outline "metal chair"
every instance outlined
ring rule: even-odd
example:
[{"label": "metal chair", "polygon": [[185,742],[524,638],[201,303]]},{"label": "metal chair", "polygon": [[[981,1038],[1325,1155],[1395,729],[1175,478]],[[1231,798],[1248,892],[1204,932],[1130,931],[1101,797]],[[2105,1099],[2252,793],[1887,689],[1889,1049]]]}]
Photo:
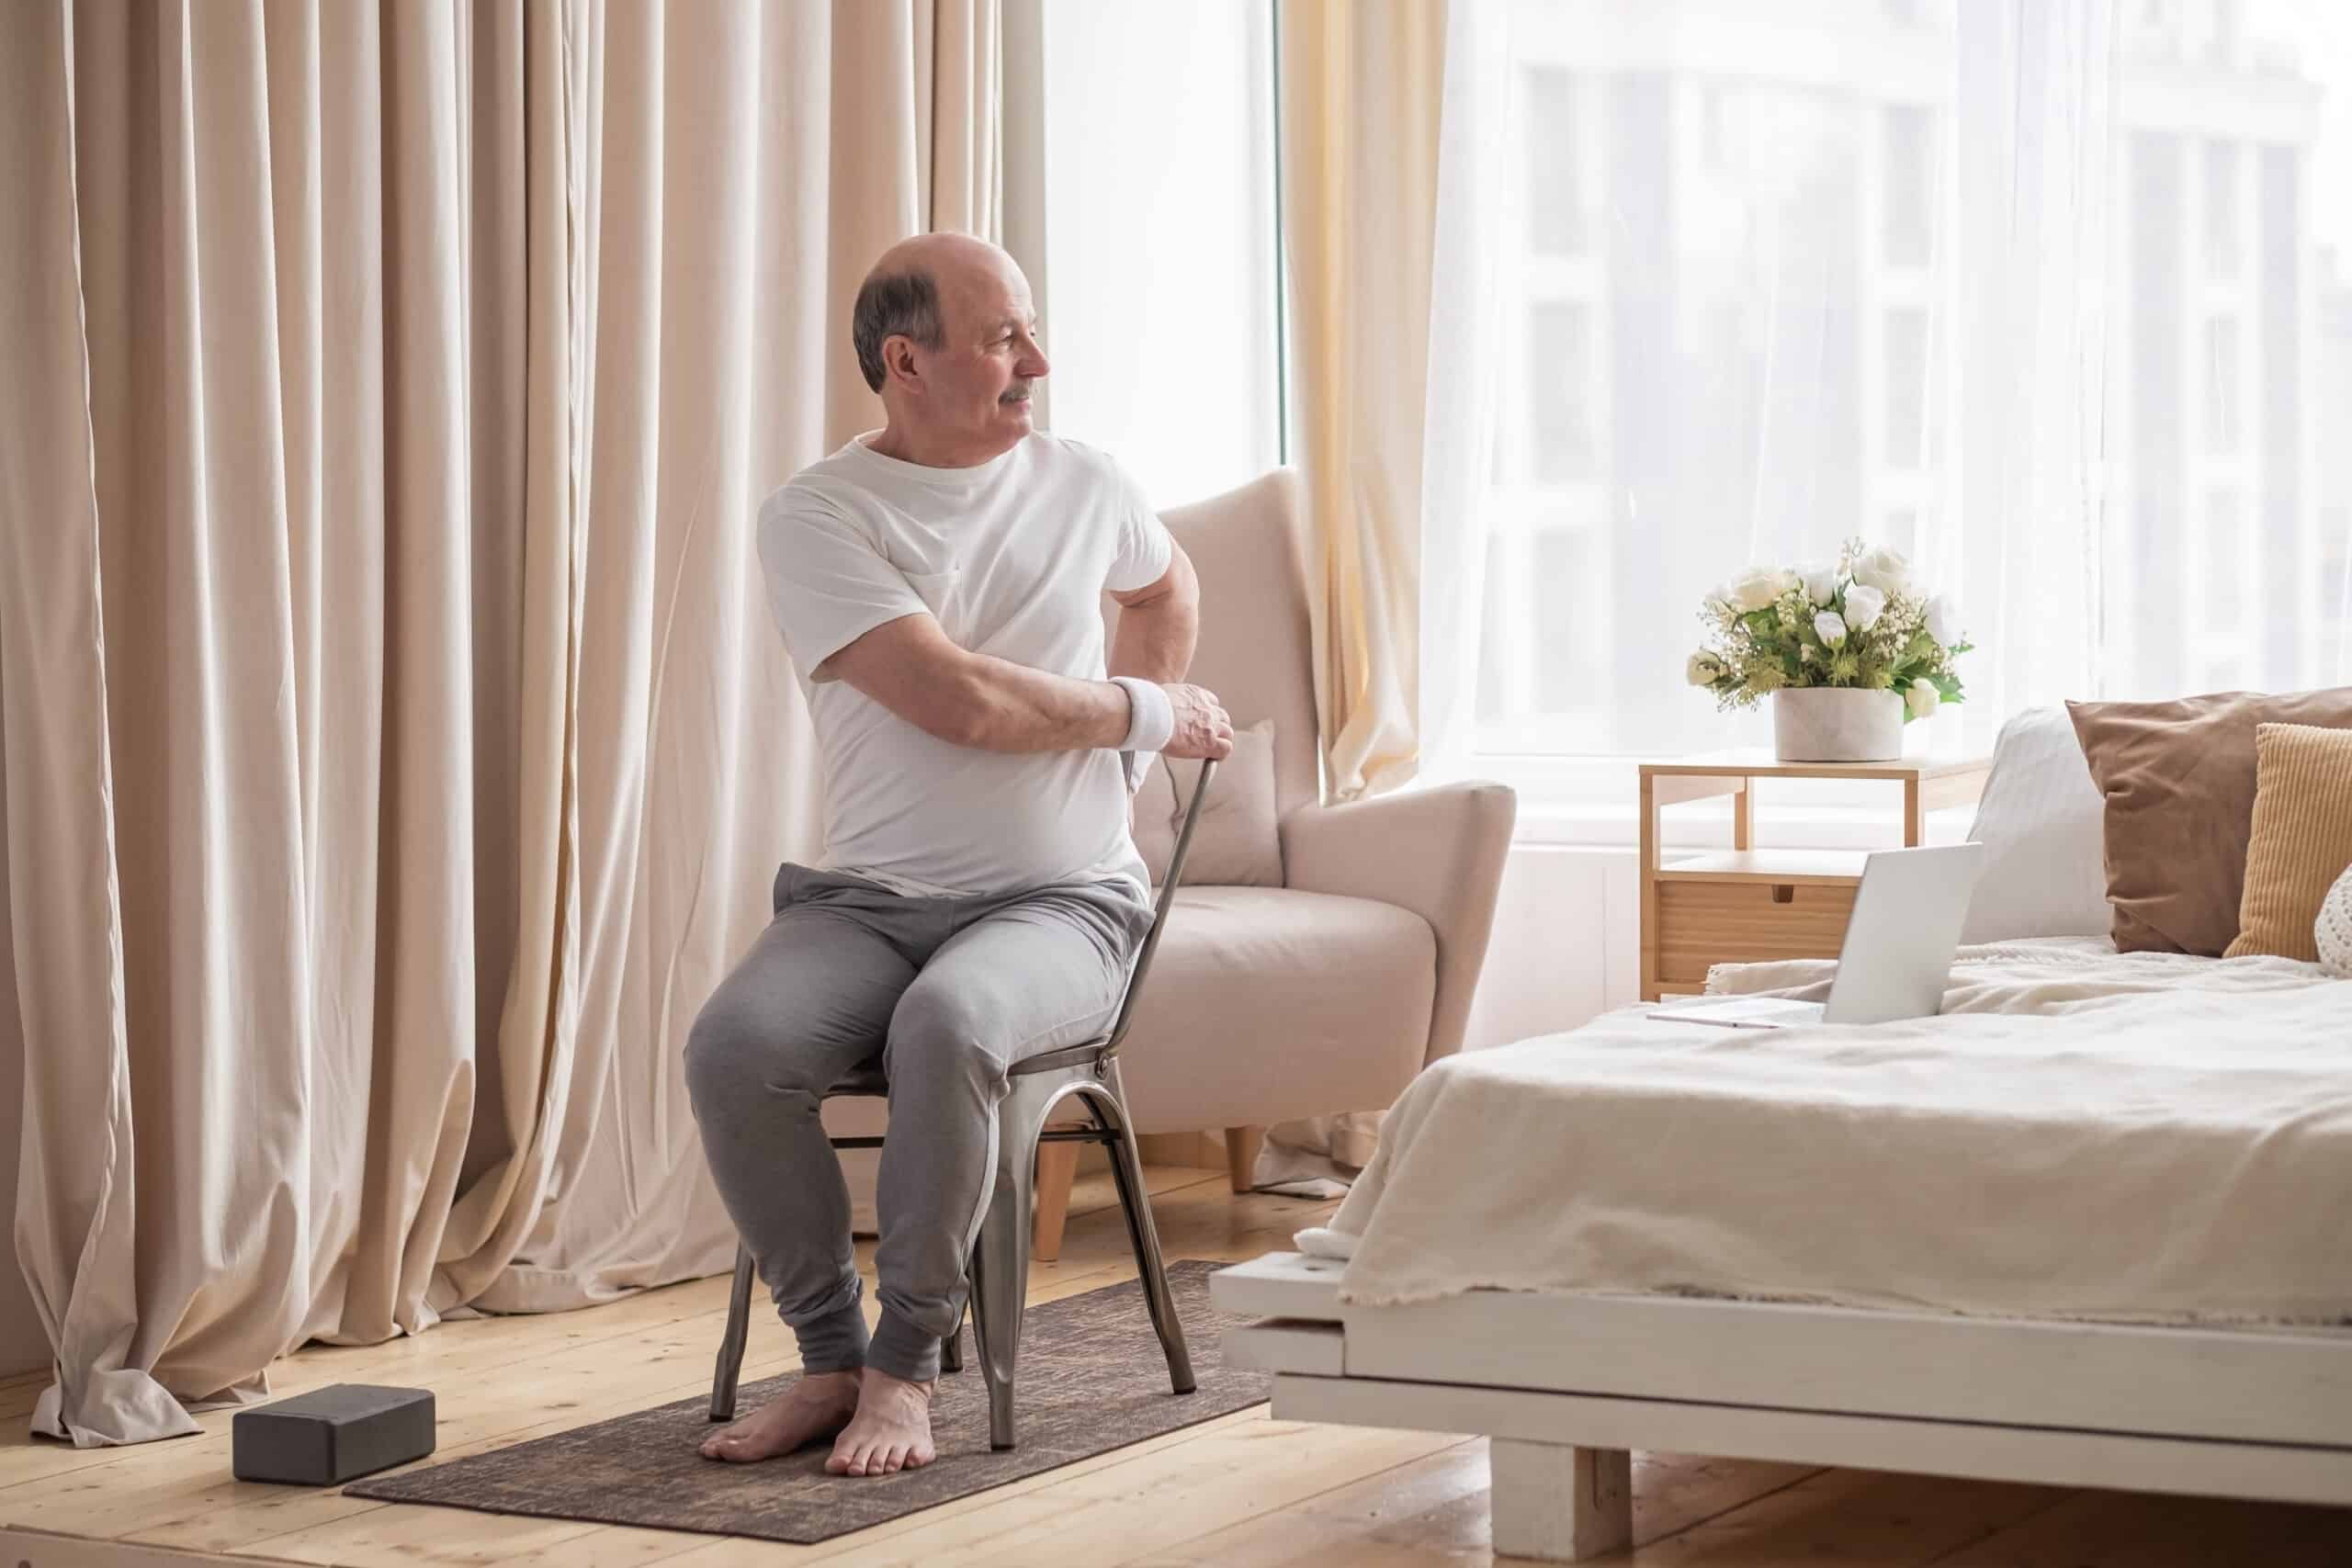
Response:
[{"label": "metal chair", "polygon": [[[1156,902],[1153,921],[1139,952],[1112,1029],[1106,1036],[1032,1057],[1011,1067],[1009,1091],[998,1109],[998,1168],[991,1198],[967,1266],[968,1302],[989,1397],[991,1448],[1001,1450],[1014,1448],[1014,1382],[1028,1269],[1035,1156],[1041,1142],[1084,1141],[1106,1144],[1153,1325],[1163,1347],[1174,1393],[1191,1393],[1196,1383],[1168,1282],[1115,1057],[1166,923],[1216,764],[1204,760]],[[732,1420],[748,1329],[755,1263],[739,1243],[728,1324],[717,1360],[709,1417],[714,1422]],[[825,1096],[887,1096],[887,1082],[878,1066],[853,1075]],[[1062,1101],[1074,1097],[1091,1116],[1090,1125],[1047,1128],[1046,1122]],[[943,1371],[960,1371],[959,1326],[943,1344]],[[881,1136],[836,1136],[835,1148],[880,1147]]]}]

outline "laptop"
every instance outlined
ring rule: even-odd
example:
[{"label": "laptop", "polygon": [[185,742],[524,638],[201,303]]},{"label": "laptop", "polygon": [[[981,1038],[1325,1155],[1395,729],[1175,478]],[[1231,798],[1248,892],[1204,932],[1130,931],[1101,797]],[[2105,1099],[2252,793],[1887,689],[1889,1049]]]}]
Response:
[{"label": "laptop", "polygon": [[1837,973],[1826,1003],[1776,998],[1706,998],[1653,1010],[1651,1019],[1751,1028],[1870,1023],[1937,1015],[1974,885],[1984,869],[1984,846],[1972,843],[1875,852],[1867,857],[1841,949]]}]

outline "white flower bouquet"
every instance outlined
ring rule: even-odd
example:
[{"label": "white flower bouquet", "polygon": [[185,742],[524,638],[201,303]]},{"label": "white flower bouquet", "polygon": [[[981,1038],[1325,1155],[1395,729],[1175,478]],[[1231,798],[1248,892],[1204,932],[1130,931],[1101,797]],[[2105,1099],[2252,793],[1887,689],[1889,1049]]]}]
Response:
[{"label": "white flower bouquet", "polygon": [[1949,598],[1921,593],[1911,581],[1909,564],[1899,552],[1856,538],[1846,542],[1836,563],[1793,569],[1753,568],[1707,597],[1700,615],[1708,631],[1702,649],[1690,656],[1685,671],[1690,683],[1713,693],[1721,708],[1749,707],[1776,690],[1822,687],[1890,691],[1903,698],[1905,720],[1930,716],[1942,704],[1962,701],[1962,690],[1951,661],[1973,646],[1958,634],[1956,613]]}]

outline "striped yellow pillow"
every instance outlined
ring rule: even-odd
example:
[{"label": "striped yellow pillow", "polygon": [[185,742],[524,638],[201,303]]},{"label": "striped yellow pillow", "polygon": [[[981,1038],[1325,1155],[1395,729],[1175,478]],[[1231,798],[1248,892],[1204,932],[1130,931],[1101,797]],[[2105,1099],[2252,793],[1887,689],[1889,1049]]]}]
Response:
[{"label": "striped yellow pillow", "polygon": [[2263,723],[2256,728],[2257,783],[2240,914],[2240,932],[2225,950],[2225,958],[2257,953],[2317,962],[2313,926],[2330,887],[2352,863],[2352,728]]}]

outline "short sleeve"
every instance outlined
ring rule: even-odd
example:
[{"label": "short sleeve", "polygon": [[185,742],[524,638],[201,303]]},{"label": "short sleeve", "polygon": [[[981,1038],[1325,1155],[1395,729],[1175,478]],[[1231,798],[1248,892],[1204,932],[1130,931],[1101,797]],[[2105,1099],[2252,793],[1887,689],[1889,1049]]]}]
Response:
[{"label": "short sleeve", "polygon": [[1167,571],[1173,556],[1173,540],[1131,475],[1114,463],[1119,516],[1118,546],[1104,586],[1114,592],[1131,592],[1157,582]]},{"label": "short sleeve", "polygon": [[877,626],[930,609],[903,576],[855,526],[816,497],[786,491],[763,506],[757,532],[757,546],[774,614],[791,660],[808,680],[817,682],[816,669],[828,658]]}]

